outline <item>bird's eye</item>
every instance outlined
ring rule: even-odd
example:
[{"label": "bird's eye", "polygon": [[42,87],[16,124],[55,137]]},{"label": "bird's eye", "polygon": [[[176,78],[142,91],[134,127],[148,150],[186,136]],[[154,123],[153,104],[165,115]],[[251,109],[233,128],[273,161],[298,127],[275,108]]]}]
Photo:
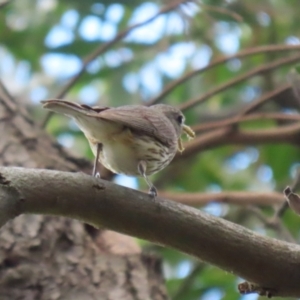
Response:
[{"label": "bird's eye", "polygon": [[182,115],[178,115],[180,116],[177,116],[177,120],[179,124],[183,124],[184,118]]}]

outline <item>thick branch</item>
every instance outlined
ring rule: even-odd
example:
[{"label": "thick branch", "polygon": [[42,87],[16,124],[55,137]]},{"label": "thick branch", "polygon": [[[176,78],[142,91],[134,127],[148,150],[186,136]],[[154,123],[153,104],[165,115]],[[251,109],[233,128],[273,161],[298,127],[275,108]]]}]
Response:
[{"label": "thick branch", "polygon": [[[275,289],[277,296],[300,296],[299,280],[300,276],[300,246],[262,236],[240,226],[216,217],[211,216],[193,208],[160,198],[153,200],[149,195],[94,178],[80,173],[70,173],[37,169],[9,168],[1,167],[0,171],[1,177],[0,185],[2,214],[0,214],[2,226],[10,217],[10,207],[5,204],[13,198],[15,199],[15,211],[21,213],[34,213],[64,216],[78,219],[96,226],[103,226],[113,230],[151,241],[163,245],[169,246],[208,262],[266,288]],[[6,213],[6,205],[8,208],[7,217],[3,218]]]}]

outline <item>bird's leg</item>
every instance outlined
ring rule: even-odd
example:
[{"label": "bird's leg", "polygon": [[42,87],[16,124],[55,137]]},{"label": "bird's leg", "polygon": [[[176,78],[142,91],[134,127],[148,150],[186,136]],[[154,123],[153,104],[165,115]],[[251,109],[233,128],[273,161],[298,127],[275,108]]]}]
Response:
[{"label": "bird's leg", "polygon": [[146,169],[147,165],[145,161],[144,162],[143,160],[138,163],[138,170],[141,176],[143,176],[145,180],[149,187],[149,193],[154,199],[157,195],[157,189],[155,187],[148,178],[146,174]]},{"label": "bird's leg", "polygon": [[100,178],[100,173],[98,172],[97,171],[98,162],[100,153],[102,149],[102,145],[101,143],[97,143],[96,148],[96,154],[94,162],[93,171],[92,176],[98,178]]}]

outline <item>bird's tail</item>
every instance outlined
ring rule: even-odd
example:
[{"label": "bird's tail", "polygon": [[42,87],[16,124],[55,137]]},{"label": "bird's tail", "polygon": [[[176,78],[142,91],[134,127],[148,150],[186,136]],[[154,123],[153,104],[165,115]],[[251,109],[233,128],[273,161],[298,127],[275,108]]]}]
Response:
[{"label": "bird's tail", "polygon": [[109,109],[108,107],[92,107],[85,105],[76,104],[76,103],[63,100],[55,100],[51,100],[41,101],[43,107],[52,111],[59,113],[64,114],[75,119],[75,121],[81,130],[83,131],[87,138],[91,138],[97,141],[101,141],[109,136],[116,131],[117,125],[107,120],[102,120],[100,112],[104,110]]},{"label": "bird's tail", "polygon": [[95,114],[99,113],[94,109],[86,105],[82,105],[72,102],[63,100],[53,99],[54,100],[50,100],[40,101],[43,105],[43,107],[49,110],[75,118],[82,115],[83,114],[88,115]]}]

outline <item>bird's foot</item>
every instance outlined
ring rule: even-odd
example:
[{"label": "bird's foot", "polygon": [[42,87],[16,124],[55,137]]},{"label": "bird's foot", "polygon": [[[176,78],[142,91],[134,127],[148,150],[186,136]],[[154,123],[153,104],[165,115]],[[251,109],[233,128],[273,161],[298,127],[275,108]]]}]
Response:
[{"label": "bird's foot", "polygon": [[149,193],[149,194],[154,200],[157,196],[157,188],[156,190],[155,186],[151,186],[148,193]]}]

